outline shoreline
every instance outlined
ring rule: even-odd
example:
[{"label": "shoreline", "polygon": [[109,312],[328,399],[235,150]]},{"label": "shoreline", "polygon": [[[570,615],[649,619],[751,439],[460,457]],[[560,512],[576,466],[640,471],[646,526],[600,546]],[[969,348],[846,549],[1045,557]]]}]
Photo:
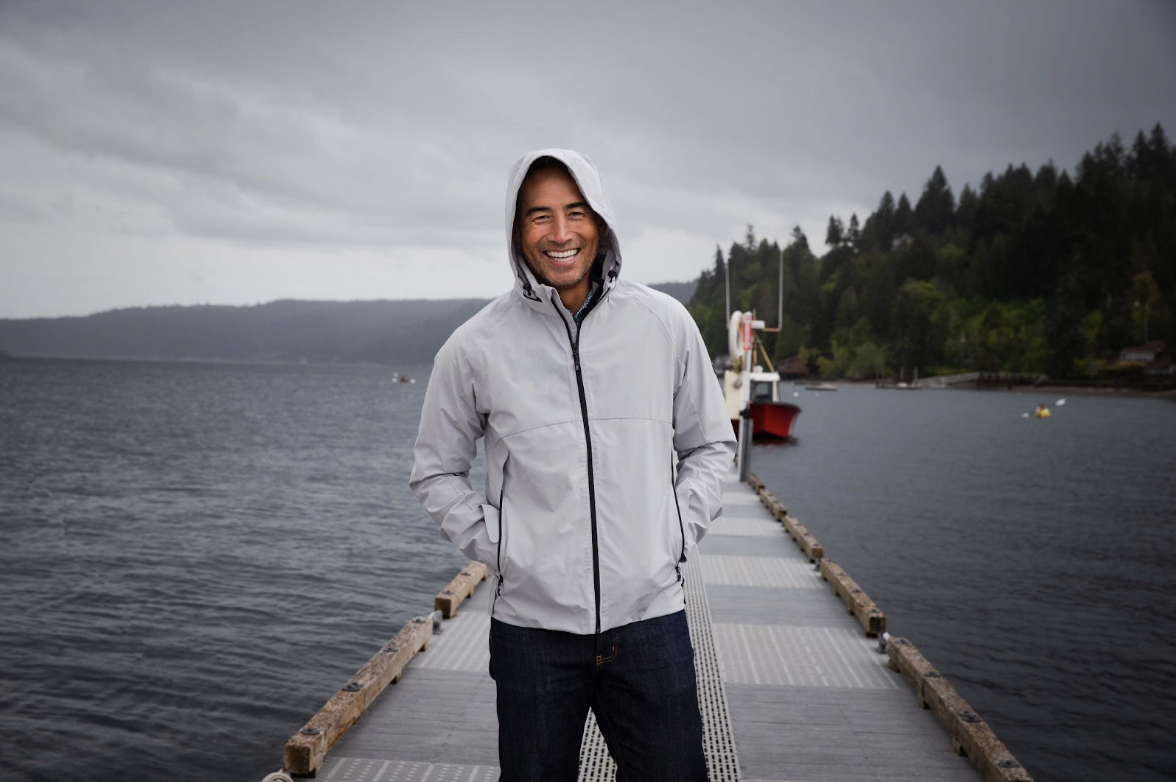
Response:
[{"label": "shoreline", "polygon": [[[1070,385],[1060,384],[1028,385],[1020,385],[1007,388],[999,387],[987,388],[978,390],[1036,394],[1080,396],[1114,396],[1176,400],[1176,388],[1157,391],[1149,391],[1135,388]],[[818,381],[849,388],[876,388],[876,381],[837,380]],[[917,390],[928,391],[978,391],[974,388],[953,388],[939,389],[923,388]]]}]

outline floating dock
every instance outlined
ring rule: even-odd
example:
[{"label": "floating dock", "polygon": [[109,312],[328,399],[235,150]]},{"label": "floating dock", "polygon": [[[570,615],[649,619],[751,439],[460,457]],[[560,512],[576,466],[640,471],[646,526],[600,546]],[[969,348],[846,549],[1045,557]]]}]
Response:
[{"label": "floating dock", "polygon": [[[732,480],[725,487],[724,510],[685,569],[688,614],[696,657],[706,753],[712,782],[895,782],[918,779],[948,782],[1033,782],[988,727],[908,640],[888,638],[883,613],[754,475],[747,485]],[[472,563],[437,597],[436,613],[413,620],[317,713],[285,747],[285,772],[342,782],[491,782],[498,779],[495,686],[488,674],[489,589],[482,564]],[[581,750],[581,780],[613,780],[615,768],[590,715]]]}]

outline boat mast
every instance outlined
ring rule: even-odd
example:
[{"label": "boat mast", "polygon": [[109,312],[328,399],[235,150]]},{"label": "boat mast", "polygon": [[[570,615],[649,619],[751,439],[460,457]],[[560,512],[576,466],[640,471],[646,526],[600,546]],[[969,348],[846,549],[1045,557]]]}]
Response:
[{"label": "boat mast", "polygon": [[784,253],[783,247],[780,247],[779,258],[779,265],[778,304],[778,320],[777,327],[778,331],[782,330],[783,291],[783,275]]},{"label": "boat mast", "polygon": [[726,302],[725,309],[725,323],[730,323],[731,317],[730,294],[730,290],[729,279],[730,275],[729,270],[730,256],[724,264],[723,263],[725,275],[725,298]]}]

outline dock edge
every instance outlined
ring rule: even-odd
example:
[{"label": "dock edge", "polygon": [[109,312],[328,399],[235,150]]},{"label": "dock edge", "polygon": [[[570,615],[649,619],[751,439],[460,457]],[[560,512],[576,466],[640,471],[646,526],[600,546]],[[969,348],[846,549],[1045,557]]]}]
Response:
[{"label": "dock edge", "polygon": [[283,754],[283,771],[292,776],[314,776],[321,767],[327,753],[385,689],[388,685],[398,681],[409,661],[419,652],[427,649],[434,630],[434,616],[430,614],[412,619],[379,651],[295,734],[285,744]]}]

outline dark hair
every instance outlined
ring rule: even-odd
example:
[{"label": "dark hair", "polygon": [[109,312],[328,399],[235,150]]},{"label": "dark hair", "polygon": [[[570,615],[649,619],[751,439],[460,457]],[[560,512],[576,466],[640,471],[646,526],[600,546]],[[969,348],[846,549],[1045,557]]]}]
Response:
[{"label": "dark hair", "polygon": [[545,155],[538,158],[531,164],[523,181],[535,173],[545,171],[558,171],[572,177],[574,182],[575,179],[567,165],[562,161],[554,157]]}]

